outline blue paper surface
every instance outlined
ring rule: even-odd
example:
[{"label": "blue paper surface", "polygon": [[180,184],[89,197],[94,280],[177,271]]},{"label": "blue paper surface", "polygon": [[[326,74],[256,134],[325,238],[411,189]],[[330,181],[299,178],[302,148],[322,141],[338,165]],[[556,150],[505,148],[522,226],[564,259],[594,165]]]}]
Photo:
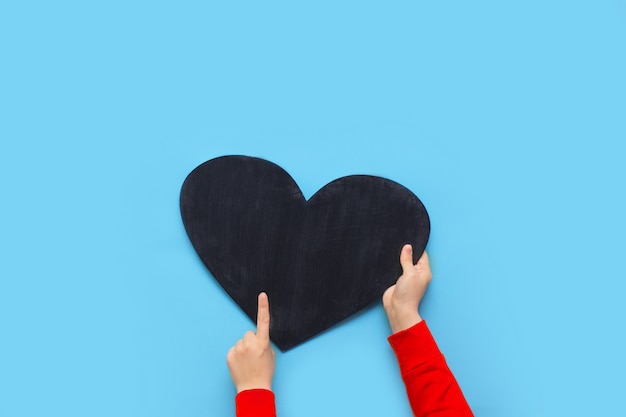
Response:
[{"label": "blue paper surface", "polygon": [[[621,415],[624,372],[624,277],[626,114],[626,2],[618,0],[496,2],[492,1],[299,3],[285,2],[12,2],[0,8],[0,416],[234,416],[234,392],[225,362],[227,349],[253,325],[209,275],[187,240],[177,207],[180,187],[189,170],[209,159],[230,153],[257,156],[279,164],[293,176],[307,197],[335,178],[353,174],[379,175],[397,181],[417,193],[430,212],[432,230],[429,246],[434,278],[421,310],[477,416]],[[278,354],[275,386],[280,416],[411,415],[393,355],[385,340],[390,332],[380,304],[286,354]]]}]

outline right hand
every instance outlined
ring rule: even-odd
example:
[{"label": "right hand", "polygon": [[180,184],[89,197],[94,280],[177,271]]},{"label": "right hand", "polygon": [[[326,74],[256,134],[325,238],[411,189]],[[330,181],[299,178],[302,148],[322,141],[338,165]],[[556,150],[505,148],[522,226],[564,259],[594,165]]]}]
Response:
[{"label": "right hand", "polygon": [[386,290],[382,299],[384,308],[387,314],[392,331],[394,333],[407,329],[422,321],[418,308],[421,301],[432,278],[428,256],[425,250],[415,266],[413,263],[412,252],[412,246],[408,244],[401,249],[400,260],[403,272],[395,284]]},{"label": "right hand", "polygon": [[271,346],[269,334],[270,318],[269,302],[267,294],[262,292],[258,297],[257,332],[248,331],[229,351],[227,355],[227,362],[232,379],[236,387],[237,393],[251,389],[264,389],[271,390],[275,364],[275,353]]}]

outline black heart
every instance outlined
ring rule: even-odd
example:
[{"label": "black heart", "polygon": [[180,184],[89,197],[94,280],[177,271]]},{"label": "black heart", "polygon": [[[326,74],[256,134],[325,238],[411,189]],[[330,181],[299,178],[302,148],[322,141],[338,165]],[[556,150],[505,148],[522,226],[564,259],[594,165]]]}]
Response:
[{"label": "black heart", "polygon": [[415,262],[422,253],[428,240],[430,228],[429,217],[423,204],[410,190],[395,182],[380,177],[361,175],[343,177],[326,185],[307,201],[291,176],[279,166],[262,159],[243,156],[224,156],[205,162],[190,173],[182,186],[180,203],[183,222],[188,235],[200,258],[223,288],[252,320],[256,320],[257,294],[262,291],[268,292],[271,311],[271,339],[283,352],[300,344],[359,311],[380,298],[385,289],[394,284],[401,272],[398,255],[404,243],[412,243]]}]

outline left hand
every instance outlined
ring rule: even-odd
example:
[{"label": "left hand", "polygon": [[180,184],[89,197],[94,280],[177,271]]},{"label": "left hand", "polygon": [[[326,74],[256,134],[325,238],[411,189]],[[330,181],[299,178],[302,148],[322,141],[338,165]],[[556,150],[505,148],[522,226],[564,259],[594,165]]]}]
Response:
[{"label": "left hand", "polygon": [[275,353],[270,344],[269,330],[270,320],[269,300],[266,293],[260,293],[258,297],[257,332],[248,331],[229,351],[227,355],[227,362],[231,376],[238,393],[245,390],[254,389],[264,389],[271,390],[275,364]]}]

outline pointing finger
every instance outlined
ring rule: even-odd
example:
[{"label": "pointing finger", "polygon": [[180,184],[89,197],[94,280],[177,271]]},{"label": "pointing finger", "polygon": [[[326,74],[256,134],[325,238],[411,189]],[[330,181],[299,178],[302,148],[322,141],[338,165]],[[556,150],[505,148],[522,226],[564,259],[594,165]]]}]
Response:
[{"label": "pointing finger", "polygon": [[264,341],[269,342],[269,335],[270,317],[269,302],[267,294],[263,292],[261,292],[258,297],[257,329],[257,337]]}]

